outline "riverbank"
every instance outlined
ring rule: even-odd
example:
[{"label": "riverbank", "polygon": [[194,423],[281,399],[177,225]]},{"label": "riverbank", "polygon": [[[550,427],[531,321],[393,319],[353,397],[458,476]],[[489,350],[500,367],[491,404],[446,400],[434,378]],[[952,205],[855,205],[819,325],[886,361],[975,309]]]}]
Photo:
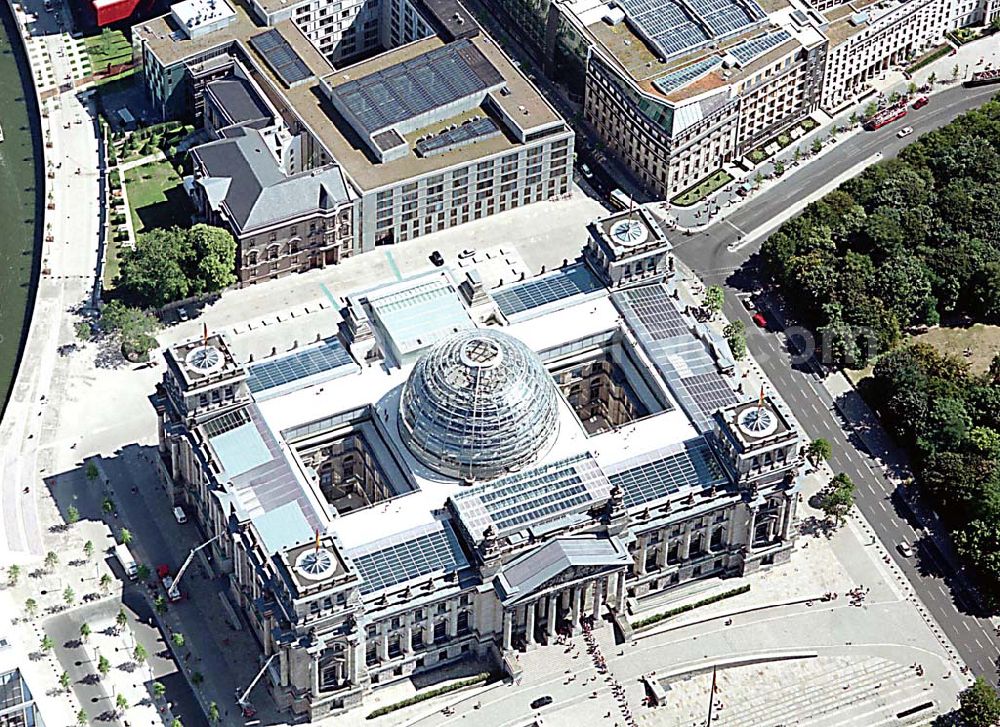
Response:
[{"label": "riverbank", "polygon": [[4,235],[0,242],[0,257],[5,263],[0,269],[0,368],[0,421],[2,421],[21,364],[30,327],[41,269],[46,181],[40,105],[26,49],[10,4],[4,4],[0,9],[5,37],[2,41],[6,46],[0,61],[0,96],[11,101],[0,110],[0,120],[5,138],[0,148],[0,219],[4,219]]}]

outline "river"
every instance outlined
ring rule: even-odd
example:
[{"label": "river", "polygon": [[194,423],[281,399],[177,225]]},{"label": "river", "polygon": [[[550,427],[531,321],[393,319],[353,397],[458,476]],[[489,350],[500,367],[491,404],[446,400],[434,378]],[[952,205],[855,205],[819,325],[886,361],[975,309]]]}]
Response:
[{"label": "river", "polygon": [[[3,25],[0,42],[0,118],[4,139],[0,146],[0,416],[5,407],[16,372],[19,355],[30,318],[37,275],[35,263],[41,236],[35,216],[42,211],[41,139],[37,138],[37,108],[29,74],[20,72],[28,67],[9,6],[4,2],[0,2]],[[31,133],[34,123],[36,134]]]}]

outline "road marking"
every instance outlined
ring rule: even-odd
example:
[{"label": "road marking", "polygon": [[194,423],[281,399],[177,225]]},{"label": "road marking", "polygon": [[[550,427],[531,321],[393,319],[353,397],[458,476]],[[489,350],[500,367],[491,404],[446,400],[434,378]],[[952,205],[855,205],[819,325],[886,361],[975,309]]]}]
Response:
[{"label": "road marking", "polygon": [[727,219],[722,220],[738,232],[741,236],[745,234],[743,230]]},{"label": "road marking", "polygon": [[332,293],[324,283],[320,283],[321,289],[325,295],[329,300],[334,307],[335,311],[339,306],[339,304],[335,297]]},{"label": "road marking", "polygon": [[980,649],[984,649],[985,648],[978,639],[979,638],[974,638],[974,640],[976,644]]},{"label": "road marking", "polygon": [[398,281],[402,281],[403,278],[397,265],[391,252],[392,251],[386,250],[385,254],[391,269],[397,280]]},{"label": "road marking", "polygon": [[881,508],[884,512],[888,511],[884,501],[880,500],[879,499],[878,503]]},{"label": "road marking", "polygon": [[967,621],[962,621],[962,623],[966,630],[970,633],[972,633],[972,630]]}]

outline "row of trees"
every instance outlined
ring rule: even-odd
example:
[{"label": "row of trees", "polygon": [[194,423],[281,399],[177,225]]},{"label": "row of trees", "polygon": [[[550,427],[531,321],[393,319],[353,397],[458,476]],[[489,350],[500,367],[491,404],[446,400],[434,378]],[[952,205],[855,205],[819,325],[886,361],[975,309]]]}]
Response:
[{"label": "row of trees", "polygon": [[1000,355],[995,356],[987,374],[973,375],[964,361],[941,353],[927,344],[911,343],[881,357],[875,367],[869,397],[878,409],[887,428],[913,452],[921,491],[933,504],[953,533],[958,551],[974,568],[981,578],[983,595],[992,601],[993,607],[1000,608]]},{"label": "row of trees", "polygon": [[982,321],[1000,322],[1000,100],[994,99],[906,147],[896,159],[876,164],[807,208],[802,215],[784,224],[762,247],[761,253],[767,274],[782,287],[789,301],[801,312],[805,323],[822,333],[830,364],[863,366],[878,352],[889,350],[899,341],[902,329],[919,324],[937,325],[942,315],[965,314]]}]

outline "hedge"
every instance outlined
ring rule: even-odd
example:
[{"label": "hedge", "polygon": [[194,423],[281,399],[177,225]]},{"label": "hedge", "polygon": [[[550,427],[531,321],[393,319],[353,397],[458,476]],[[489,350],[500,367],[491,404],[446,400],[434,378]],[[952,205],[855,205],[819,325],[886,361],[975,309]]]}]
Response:
[{"label": "hedge", "polygon": [[722,600],[749,592],[751,586],[748,584],[729,590],[699,601],[674,608],[667,611],[656,614],[640,620],[633,624],[633,629],[639,629],[659,622],[672,617],[695,609],[696,608],[712,604]]},{"label": "hedge", "polygon": [[370,720],[419,703],[454,691],[486,682],[492,675],[488,672],[484,672],[472,677],[447,685],[377,709],[368,714],[366,719]]},{"label": "hedge", "polygon": [[949,53],[952,49],[951,45],[946,43],[918,59],[911,65],[904,70],[911,74]]}]

